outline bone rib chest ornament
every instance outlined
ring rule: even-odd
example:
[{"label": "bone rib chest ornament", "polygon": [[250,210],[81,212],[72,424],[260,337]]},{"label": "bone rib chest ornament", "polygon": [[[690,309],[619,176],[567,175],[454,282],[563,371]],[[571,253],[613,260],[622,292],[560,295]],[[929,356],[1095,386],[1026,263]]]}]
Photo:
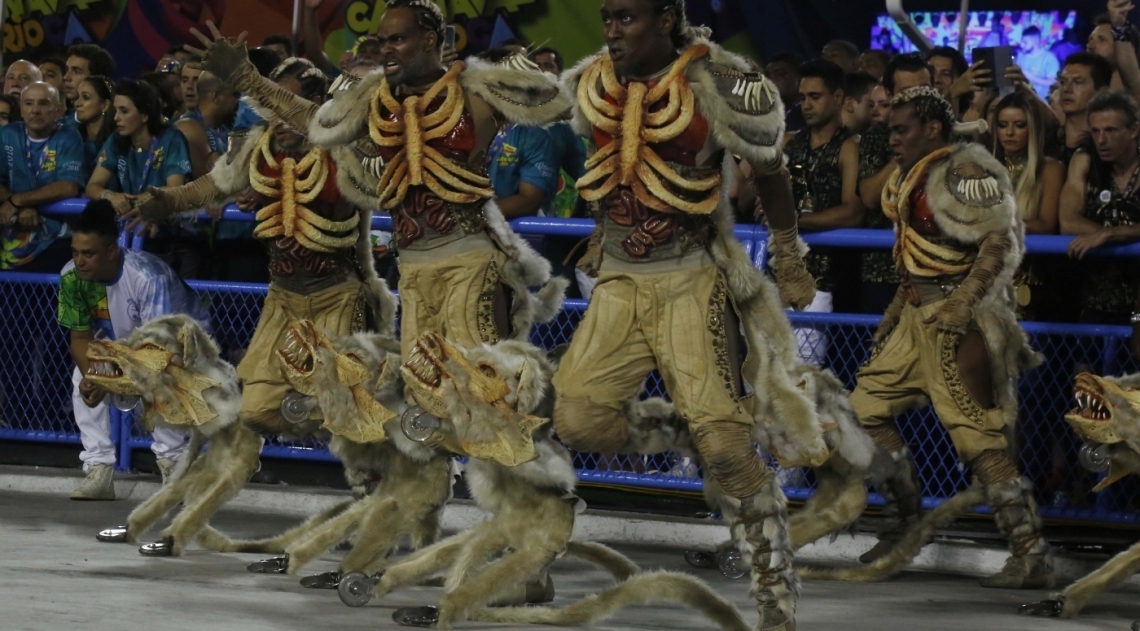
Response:
[{"label": "bone rib chest ornament", "polygon": [[[369,131],[372,141],[381,148],[401,148],[388,161],[378,187],[378,195],[382,209],[391,210],[401,206],[412,187],[423,187],[445,202],[455,204],[470,204],[493,198],[490,180],[461,166],[432,146],[431,142],[447,138],[459,127],[469,126],[463,90],[459,83],[459,76],[465,66],[461,61],[450,66],[446,74],[424,94],[407,96],[401,102],[394,97],[386,80],[373,95],[369,117]],[[431,111],[441,93],[443,101]]]},{"label": "bone rib chest ornament", "polygon": [[278,158],[271,149],[270,143],[275,131],[271,127],[261,138],[249,166],[250,183],[255,191],[275,201],[262,208],[256,215],[255,237],[267,239],[281,237],[293,239],[306,248],[315,252],[328,253],[350,248],[356,243],[359,218],[356,214],[344,221],[335,221],[322,216],[308,207],[320,198],[330,180],[331,161],[325,149],[313,148],[299,161],[289,156]]}]

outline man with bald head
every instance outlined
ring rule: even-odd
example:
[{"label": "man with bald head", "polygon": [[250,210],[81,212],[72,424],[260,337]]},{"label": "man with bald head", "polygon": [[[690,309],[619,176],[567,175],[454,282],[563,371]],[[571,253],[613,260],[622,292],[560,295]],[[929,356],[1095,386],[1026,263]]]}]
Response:
[{"label": "man with bald head", "polygon": [[4,93],[18,98],[26,87],[35,82],[42,81],[42,74],[38,67],[29,61],[21,60],[12,63],[9,67],[5,76],[4,87]]},{"label": "man with bald head", "polygon": [[62,125],[57,121],[62,98],[53,86],[43,82],[33,82],[24,89],[19,99],[23,122],[12,123],[0,129],[0,237],[3,241],[5,255],[0,261],[0,269],[17,269],[24,271],[57,272],[71,256],[68,242],[58,239],[66,234],[64,226],[58,221],[40,216],[36,209],[41,206],[65,199],[77,197],[85,184],[83,139],[76,129]]}]

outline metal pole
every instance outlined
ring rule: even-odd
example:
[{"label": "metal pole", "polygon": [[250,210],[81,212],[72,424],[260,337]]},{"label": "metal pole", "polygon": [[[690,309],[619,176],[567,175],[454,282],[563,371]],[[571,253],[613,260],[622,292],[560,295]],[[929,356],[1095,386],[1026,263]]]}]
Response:
[{"label": "metal pole", "polygon": [[[299,47],[301,24],[302,0],[294,0],[293,7],[292,36],[292,48],[294,56],[300,56],[299,51]],[[4,0],[0,0],[1,4]]]},{"label": "metal pole", "polygon": [[933,48],[934,44],[929,41],[910,18],[903,7],[902,0],[886,0],[886,7],[887,11],[895,21],[906,36],[914,43],[918,50],[924,53]]},{"label": "metal pole", "polygon": [[967,27],[969,19],[969,10],[970,0],[962,0],[960,5],[959,24],[958,49],[965,56],[965,51]]}]

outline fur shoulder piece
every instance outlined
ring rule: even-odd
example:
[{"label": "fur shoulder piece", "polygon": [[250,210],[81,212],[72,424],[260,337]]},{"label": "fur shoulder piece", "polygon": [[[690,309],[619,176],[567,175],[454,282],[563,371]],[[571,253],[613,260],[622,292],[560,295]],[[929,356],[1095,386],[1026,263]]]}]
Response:
[{"label": "fur shoulder piece", "polygon": [[535,70],[519,69],[511,65],[491,64],[485,61],[474,59],[469,60],[459,79],[463,89],[483,99],[497,112],[513,123],[535,126],[544,126],[564,118],[571,108],[571,99],[561,90],[558,82],[552,75]]},{"label": "fur shoulder piece", "polygon": [[374,170],[374,165],[369,158],[358,151],[355,145],[343,145],[329,149],[329,154],[337,164],[337,183],[339,192],[359,208],[374,209],[379,207],[379,201],[376,197],[379,179]]},{"label": "fur shoulder piece", "polygon": [[308,139],[316,145],[328,148],[351,143],[362,135],[367,135],[367,128],[372,96],[385,80],[384,72],[372,72],[362,79],[351,80],[347,79],[339,85],[335,91],[331,91],[333,98],[321,105],[309,125]]},{"label": "fur shoulder piece", "polygon": [[571,118],[572,127],[577,135],[589,137],[591,130],[591,124],[582,112],[576,97],[579,85],[586,70],[603,55],[608,54],[604,47],[600,53],[586,57],[573,67],[564,71],[561,78],[562,88],[563,93],[570,96],[572,101]]},{"label": "fur shoulder piece", "polygon": [[759,171],[769,172],[783,163],[782,142],[785,130],[785,111],[777,90],[770,80],[754,70],[748,61],[725,50],[716,44],[701,42],[709,47],[709,55],[692,63],[687,70],[687,75],[697,100],[698,107],[709,123],[713,135],[720,145],[732,153],[746,158]]},{"label": "fur shoulder piece", "polygon": [[249,177],[249,165],[255,150],[269,126],[268,122],[260,121],[247,131],[236,132],[229,134],[227,152],[215,165],[210,172],[210,176],[219,192],[227,198],[243,192],[250,186]]},{"label": "fur shoulder piece", "polygon": [[1018,232],[1019,217],[1012,187],[1006,168],[979,144],[958,145],[947,158],[932,165],[928,168],[926,190],[939,227],[949,236],[965,243],[980,243],[988,234],[997,233]]}]

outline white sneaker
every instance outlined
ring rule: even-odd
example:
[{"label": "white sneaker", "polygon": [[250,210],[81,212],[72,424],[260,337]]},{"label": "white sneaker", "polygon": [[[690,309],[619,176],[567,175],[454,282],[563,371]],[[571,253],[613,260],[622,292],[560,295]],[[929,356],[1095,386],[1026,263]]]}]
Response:
[{"label": "white sneaker", "polygon": [[158,458],[156,461],[157,466],[161,475],[163,485],[165,486],[171,479],[172,474],[176,466],[176,461],[166,458]]},{"label": "white sneaker", "polygon": [[103,501],[115,500],[113,481],[113,466],[105,464],[95,464],[89,466],[86,478],[81,486],[69,496],[71,500]]}]

